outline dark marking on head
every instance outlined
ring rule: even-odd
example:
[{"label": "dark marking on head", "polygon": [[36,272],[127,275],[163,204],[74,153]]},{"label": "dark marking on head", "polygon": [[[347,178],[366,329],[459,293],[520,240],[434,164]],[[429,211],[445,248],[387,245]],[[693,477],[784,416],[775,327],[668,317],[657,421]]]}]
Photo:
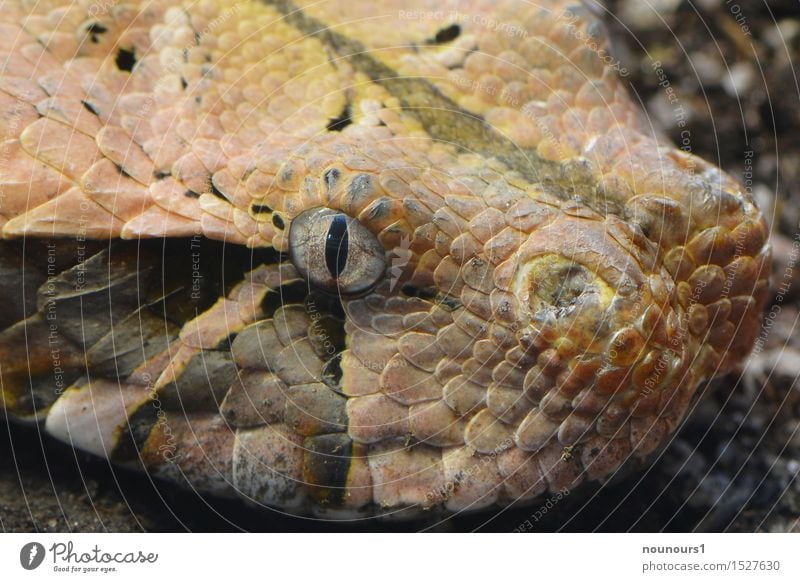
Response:
[{"label": "dark marking on head", "polygon": [[109,30],[102,24],[98,22],[94,22],[89,25],[86,30],[89,33],[91,42],[95,44],[100,42],[100,36]]},{"label": "dark marking on head", "polygon": [[305,438],[304,444],[305,452],[304,456],[303,481],[309,485],[310,496],[320,503],[331,506],[341,505],[344,499],[349,471],[353,445],[352,441],[347,434],[327,434]]},{"label": "dark marking on head", "polygon": [[441,307],[448,311],[454,311],[463,306],[459,300],[449,296],[440,293],[435,297],[435,302]]},{"label": "dark marking on head", "polygon": [[192,190],[186,190],[184,193],[184,197],[196,199],[200,197],[200,194]]},{"label": "dark marking on head", "polygon": [[411,284],[404,284],[401,288],[401,293],[409,297],[414,297],[433,302],[448,311],[453,311],[461,307],[461,302],[457,299],[442,293],[432,288],[423,288],[415,286]]},{"label": "dark marking on head", "polygon": [[280,230],[284,230],[285,229],[285,225],[284,221],[280,215],[278,214],[273,214],[272,218],[272,222],[274,226]]},{"label": "dark marking on head", "polygon": [[271,0],[270,4],[274,6],[284,15],[286,22],[307,35],[316,37],[334,54],[348,61],[352,66],[383,87],[398,99],[404,111],[415,117],[435,141],[450,143],[459,150],[497,159],[530,181],[541,184],[548,192],[563,199],[578,195],[591,203],[596,180],[575,182],[572,177],[562,175],[560,164],[541,157],[535,148],[524,147],[498,132],[480,115],[466,110],[441,92],[429,79],[398,74],[398,72],[379,60],[361,43],[336,31],[319,20],[308,15],[291,0]]},{"label": "dark marking on head", "polygon": [[326,185],[328,192],[336,185],[342,173],[336,168],[329,168],[323,175],[323,179]]},{"label": "dark marking on head", "polygon": [[223,200],[227,200],[227,199],[223,193],[214,185],[213,180],[211,183],[211,193],[215,196]]},{"label": "dark marking on head", "polygon": [[157,170],[155,170],[153,174],[155,179],[158,180],[162,180],[170,176],[171,176],[171,172],[167,171]]},{"label": "dark marking on head", "polygon": [[453,24],[449,26],[441,29],[436,33],[436,34],[433,40],[433,44],[444,44],[452,41],[456,39],[460,35],[461,29],[458,24]]},{"label": "dark marking on head", "polygon": [[85,100],[81,100],[81,103],[85,109],[94,115],[99,117],[99,112],[95,106],[91,103]]},{"label": "dark marking on head", "polygon": [[339,116],[330,120],[326,127],[327,131],[342,131],[346,127],[352,123],[351,115],[352,117],[351,105],[348,100]]},{"label": "dark marking on head", "polygon": [[294,175],[294,170],[291,164],[285,164],[282,169],[279,177],[280,181],[285,182],[290,182]]},{"label": "dark marking on head", "polygon": [[120,175],[125,177],[127,178],[131,178],[130,174],[120,165],[116,163],[114,163],[115,168],[116,168]]},{"label": "dark marking on head", "polygon": [[417,287],[411,284],[404,284],[401,288],[401,292],[405,295],[409,297],[415,297],[428,300],[432,300],[435,299],[437,292],[435,289],[429,289]]},{"label": "dark marking on head", "polygon": [[185,77],[181,76],[180,78],[181,86],[183,90],[187,89],[188,85],[188,83]]},{"label": "dark marking on head", "polygon": [[122,71],[132,72],[133,69],[137,62],[137,59],[135,55],[135,48],[131,48],[130,50],[123,48],[119,48],[115,59],[115,63],[118,69]]},{"label": "dark marking on head", "polygon": [[251,207],[251,211],[255,214],[270,213],[274,210],[269,206],[265,204],[252,204]]}]

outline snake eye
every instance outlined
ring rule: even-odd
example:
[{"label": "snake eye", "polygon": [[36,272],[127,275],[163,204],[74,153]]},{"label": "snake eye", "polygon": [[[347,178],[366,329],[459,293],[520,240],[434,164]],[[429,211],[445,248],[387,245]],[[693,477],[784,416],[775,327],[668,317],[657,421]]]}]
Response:
[{"label": "snake eye", "polygon": [[364,293],[373,288],[386,270],[385,251],[373,233],[355,219],[343,213],[327,208],[315,208],[300,213],[292,222],[289,234],[289,249],[291,261],[304,278],[315,286],[327,292],[353,296]]}]

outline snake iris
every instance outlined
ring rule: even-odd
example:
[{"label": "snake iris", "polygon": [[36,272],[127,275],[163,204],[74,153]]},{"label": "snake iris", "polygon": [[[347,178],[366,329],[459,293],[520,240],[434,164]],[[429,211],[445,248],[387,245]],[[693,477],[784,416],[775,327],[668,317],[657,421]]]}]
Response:
[{"label": "snake iris", "polygon": [[577,1],[459,0],[169,2],[163,1],[4,1],[0,21],[0,250],[2,403],[7,413],[79,448],[210,494],[232,495],[292,512],[339,517],[472,510],[531,499],[608,477],[645,459],[676,430],[701,381],[726,372],[747,355],[759,327],[770,265],[766,223],[747,192],[723,171],[661,140],[629,99],[611,59],[603,26],[594,12]]}]

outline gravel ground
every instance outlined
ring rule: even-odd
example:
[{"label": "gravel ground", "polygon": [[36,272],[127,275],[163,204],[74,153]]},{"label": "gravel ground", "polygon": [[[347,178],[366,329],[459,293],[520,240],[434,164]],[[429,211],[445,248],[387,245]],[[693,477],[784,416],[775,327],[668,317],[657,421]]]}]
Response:
[{"label": "gravel ground", "polygon": [[[797,56],[800,49],[800,6],[796,0],[746,1],[617,0],[605,3],[611,13],[607,19],[616,36],[615,53],[630,85],[658,128],[691,151],[717,163],[750,187],[772,222],[776,261],[773,297],[760,350],[739,373],[713,382],[677,435],[649,469],[581,495],[547,499],[539,506],[442,520],[433,515],[425,522],[386,524],[371,522],[336,524],[284,516],[272,511],[251,509],[233,501],[204,499],[191,492],[152,481],[144,474],[118,469],[40,436],[34,428],[0,425],[0,528],[5,531],[273,531],[428,530],[449,531],[796,531],[800,532],[800,338],[794,333],[800,308],[800,290],[793,283],[797,250],[791,241],[800,239],[800,124]],[[671,103],[653,68],[659,62],[679,102]]]}]

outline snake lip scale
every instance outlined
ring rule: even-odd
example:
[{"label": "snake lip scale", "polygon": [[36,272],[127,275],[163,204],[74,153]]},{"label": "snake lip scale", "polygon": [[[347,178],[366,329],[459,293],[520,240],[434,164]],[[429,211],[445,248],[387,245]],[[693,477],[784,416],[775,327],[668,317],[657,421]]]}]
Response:
[{"label": "snake lip scale", "polygon": [[679,427],[702,381],[724,374],[746,357],[759,331],[771,264],[767,225],[748,191],[721,170],[656,136],[608,61],[608,40],[599,14],[576,0],[383,0],[367,3],[253,0],[230,5],[219,0],[95,3],[88,0],[11,1],[0,15],[0,381],[6,415],[81,449],[210,495],[236,496],[250,503],[333,519],[376,516],[406,519],[430,512],[462,512],[528,502],[611,478],[625,467],[641,466]]}]

